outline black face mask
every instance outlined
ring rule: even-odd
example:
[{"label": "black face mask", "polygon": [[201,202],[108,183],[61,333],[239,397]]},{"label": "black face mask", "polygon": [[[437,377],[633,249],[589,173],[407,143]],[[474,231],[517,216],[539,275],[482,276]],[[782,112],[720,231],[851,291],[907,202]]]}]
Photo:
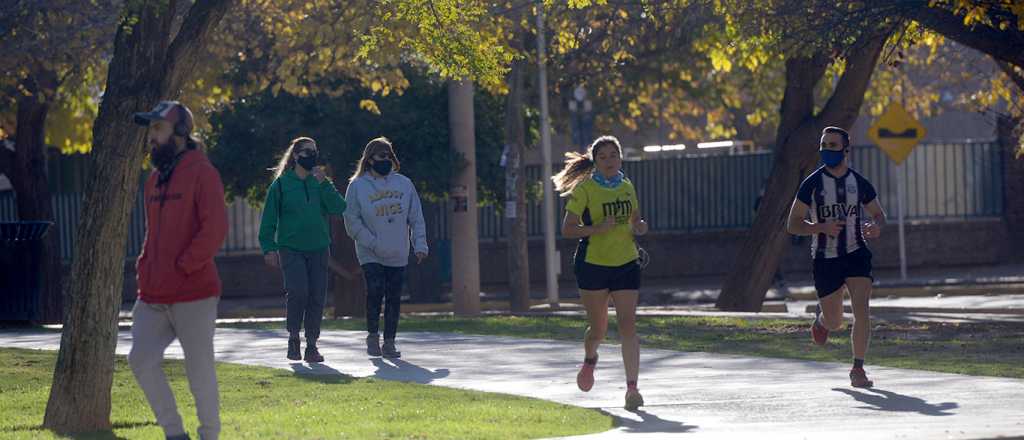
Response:
[{"label": "black face mask", "polygon": [[384,176],[389,175],[392,169],[392,162],[389,160],[375,160],[371,165],[372,169],[378,174]]},{"label": "black face mask", "polygon": [[301,156],[297,157],[296,162],[305,169],[311,172],[316,165],[318,160],[318,155],[314,155],[307,156]]}]

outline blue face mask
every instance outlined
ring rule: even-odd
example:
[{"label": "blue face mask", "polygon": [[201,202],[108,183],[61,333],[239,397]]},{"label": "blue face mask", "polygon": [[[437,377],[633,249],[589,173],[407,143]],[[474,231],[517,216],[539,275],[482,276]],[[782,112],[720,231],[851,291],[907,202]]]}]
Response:
[{"label": "blue face mask", "polygon": [[833,168],[841,164],[846,154],[842,151],[825,150],[821,150],[820,153],[823,163],[828,167]]},{"label": "blue face mask", "polygon": [[619,186],[623,181],[624,173],[620,170],[616,175],[609,179],[604,177],[600,172],[596,171],[593,172],[592,175],[593,180],[601,186],[606,188],[613,189]]}]

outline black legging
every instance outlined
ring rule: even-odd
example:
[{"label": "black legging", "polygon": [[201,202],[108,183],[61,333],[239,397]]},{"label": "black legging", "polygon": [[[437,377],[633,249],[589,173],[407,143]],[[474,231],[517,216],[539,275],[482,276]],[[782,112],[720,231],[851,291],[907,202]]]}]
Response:
[{"label": "black legging", "polygon": [[384,304],[384,317],[385,323],[384,340],[392,340],[396,337],[400,311],[401,294],[404,282],[404,267],[390,267],[375,263],[362,264],[366,285],[367,295],[366,316],[368,333],[373,334],[379,333],[382,300]]}]

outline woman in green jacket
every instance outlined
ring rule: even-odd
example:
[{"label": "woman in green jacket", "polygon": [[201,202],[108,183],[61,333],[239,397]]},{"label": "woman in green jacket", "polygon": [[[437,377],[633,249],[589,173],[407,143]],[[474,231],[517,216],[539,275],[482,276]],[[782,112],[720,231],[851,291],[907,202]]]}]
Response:
[{"label": "woman in green jacket", "polygon": [[[259,233],[260,244],[267,264],[282,270],[287,298],[288,359],[310,362],[323,362],[323,356],[319,353],[316,343],[319,336],[325,301],[331,240],[327,215],[342,215],[346,208],[346,202],[318,164],[318,150],[315,140],[300,136],[292,141],[276,167],[272,169],[275,178],[267,191]],[[307,344],[304,357],[300,356],[299,333],[304,324]]]}]

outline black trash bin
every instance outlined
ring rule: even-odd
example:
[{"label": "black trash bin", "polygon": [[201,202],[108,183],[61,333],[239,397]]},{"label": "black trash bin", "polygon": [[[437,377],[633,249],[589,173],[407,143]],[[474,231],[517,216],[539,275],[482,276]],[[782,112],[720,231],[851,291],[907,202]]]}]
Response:
[{"label": "black trash bin", "polygon": [[25,222],[0,222],[0,321],[15,322],[30,322],[41,318],[41,290],[43,283],[42,258],[43,244],[42,239],[53,222],[27,221]]}]

